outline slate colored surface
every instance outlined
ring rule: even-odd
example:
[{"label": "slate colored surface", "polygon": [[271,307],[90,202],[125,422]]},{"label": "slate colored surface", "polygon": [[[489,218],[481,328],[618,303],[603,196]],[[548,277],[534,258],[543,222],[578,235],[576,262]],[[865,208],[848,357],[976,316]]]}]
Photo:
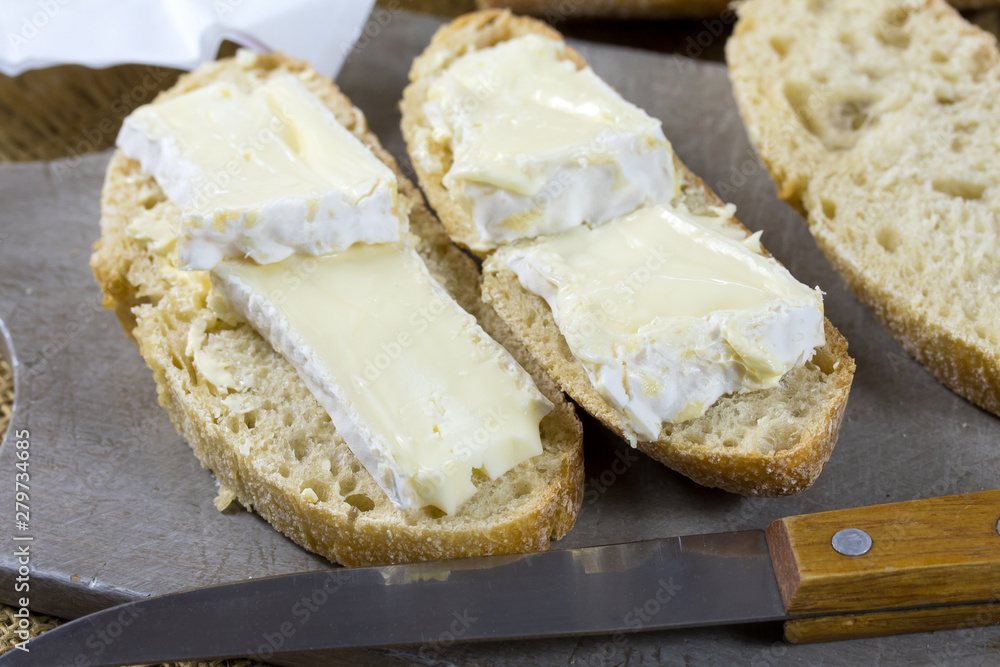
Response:
[{"label": "slate colored surface", "polygon": [[[0,317],[10,329],[17,358],[17,402],[11,428],[30,431],[31,529],[15,531],[13,504],[14,452],[9,438],[0,451],[0,524],[5,545],[0,551],[0,601],[14,602],[12,533],[32,535],[31,608],[68,618],[130,599],[224,582],[331,567],[246,512],[220,514],[214,508],[215,480],[198,463],[158,406],[152,376],[110,312],[103,310],[88,264],[91,243],[96,239],[100,191],[107,154],[60,162],[0,165]],[[556,549],[665,536],[757,528],[786,515],[996,488],[1000,466],[1000,420],[953,395],[905,354],[846,289],[819,253],[799,216],[775,198],[774,187],[746,141],[722,66],[617,48],[578,44],[595,69],[626,96],[660,118],[680,157],[726,199],[737,204],[740,218],[753,230],[764,229],[764,244],[802,280],[826,290],[826,313],[849,339],[858,370],[839,443],[827,469],[812,489],[788,499],[750,499],[699,487],[616,441],[586,419],[588,487],[577,525]],[[782,644],[776,626],[748,626],[633,635],[617,644],[604,637],[441,647],[429,657],[458,664],[869,664],[995,664],[1000,658],[999,627],[797,647]],[[406,13],[395,14],[379,35],[355,51],[337,82],[368,117],[370,126],[409,170],[398,128],[397,104],[411,58],[422,49],[438,22]],[[358,664],[425,661],[416,649],[360,652],[340,656]]]}]

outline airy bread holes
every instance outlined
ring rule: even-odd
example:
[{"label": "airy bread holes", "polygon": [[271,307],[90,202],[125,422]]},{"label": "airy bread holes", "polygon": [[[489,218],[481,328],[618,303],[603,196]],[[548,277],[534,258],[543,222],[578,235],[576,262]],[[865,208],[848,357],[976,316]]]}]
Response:
[{"label": "airy bread holes", "polygon": [[785,84],[783,91],[785,98],[800,121],[810,133],[819,137],[822,130],[816,124],[810,109],[814,104],[813,91],[810,85],[801,81],[790,81]]},{"label": "airy bread holes", "polygon": [[346,497],[346,496],[352,493],[356,487],[356,480],[352,478],[348,478],[344,479],[340,479],[338,489],[340,494]]},{"label": "airy bread holes", "polygon": [[806,130],[820,140],[828,150],[835,151],[844,150],[852,147],[857,139],[856,133],[874,120],[870,110],[874,102],[871,97],[857,92],[850,94],[846,91],[824,91],[802,81],[788,81],[783,88],[784,96]]},{"label": "airy bread holes", "polygon": [[849,54],[853,55],[857,49],[857,43],[855,34],[852,32],[839,32],[837,38],[838,43],[842,45]]},{"label": "airy bread holes", "polygon": [[433,506],[427,506],[419,510],[427,517],[431,519],[437,519],[445,516],[445,513],[439,509]]},{"label": "airy bread holes", "polygon": [[954,104],[962,99],[954,90],[941,88],[940,87],[935,90],[935,99],[938,104],[947,106],[948,105]]},{"label": "airy bread holes", "polygon": [[375,508],[375,503],[371,498],[364,494],[354,494],[344,498],[345,502],[352,506],[360,512],[367,512]]},{"label": "airy bread holes", "polygon": [[986,184],[976,183],[963,179],[949,176],[935,178],[932,182],[932,188],[937,192],[954,197],[959,197],[965,200],[977,200],[981,199],[986,189]]},{"label": "airy bread holes", "polygon": [[889,47],[900,49],[905,49],[910,45],[911,37],[909,33],[903,30],[886,29],[880,30],[876,33],[877,39],[883,44]]},{"label": "airy bread holes", "polygon": [[910,44],[911,36],[904,28],[910,17],[910,9],[903,7],[896,7],[885,12],[877,24],[875,36],[884,45],[905,50]]},{"label": "airy bread holes", "polygon": [[862,128],[870,119],[868,112],[872,102],[868,100],[857,99],[843,101],[831,106],[829,116],[831,124],[835,129],[842,131],[856,131]]},{"label": "airy bread holes", "polygon": [[146,197],[140,202],[145,210],[150,210],[160,203],[166,200],[162,193],[157,192]]},{"label": "airy bread holes", "polygon": [[309,447],[307,442],[301,438],[294,438],[290,444],[296,461],[302,461],[307,456]]},{"label": "airy bread holes", "polygon": [[832,220],[836,217],[837,207],[835,202],[826,198],[821,198],[821,206],[823,214],[828,220]]},{"label": "airy bread holes", "polygon": [[780,58],[784,58],[788,53],[792,44],[794,43],[794,39],[786,36],[776,35],[770,38],[769,43],[772,48]]},{"label": "airy bread holes", "polygon": [[471,479],[472,483],[478,488],[482,484],[489,481],[489,477],[481,466],[480,468],[475,468],[472,470]]},{"label": "airy bread holes", "polygon": [[819,369],[824,375],[832,375],[836,369],[835,368],[836,359],[826,348],[817,350],[810,362]]},{"label": "airy bread holes", "polygon": [[879,228],[876,233],[876,242],[887,252],[894,253],[901,244],[902,240],[899,231],[890,226],[886,225]]},{"label": "airy bread holes", "polygon": [[[329,485],[326,483],[316,479],[309,479],[302,483],[300,488],[304,493],[307,489],[311,489],[316,496],[319,502],[325,502],[329,499],[330,493]],[[371,507],[374,507],[374,503],[369,499],[369,503],[371,503]]]}]

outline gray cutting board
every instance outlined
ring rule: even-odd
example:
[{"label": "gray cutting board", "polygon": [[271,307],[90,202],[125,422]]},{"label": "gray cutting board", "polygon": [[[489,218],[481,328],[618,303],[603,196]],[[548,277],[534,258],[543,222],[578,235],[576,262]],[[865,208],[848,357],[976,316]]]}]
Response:
[{"label": "gray cutting board", "polygon": [[[88,265],[89,248],[98,235],[99,194],[108,153],[63,162],[0,165],[0,317],[10,330],[19,364],[13,428],[30,431],[32,570],[31,608],[62,617],[73,617],[127,600],[225,582],[330,567],[246,512],[220,514],[214,508],[215,485],[212,474],[201,467],[158,406],[152,376],[110,312],[104,311]],[[775,198],[775,189],[746,140],[722,66],[618,48],[578,44],[595,69],[627,97],[660,118],[680,157],[708,183],[738,205],[739,217],[753,230],[764,229],[764,244],[801,280],[825,290],[827,315],[848,338],[858,369],[838,446],[826,470],[812,489],[790,499],[751,499],[700,487],[641,455],[620,475],[611,470],[616,457],[632,452],[586,420],[588,489],[577,525],[556,549],[656,537],[755,528],[786,515],[997,488],[1000,468],[1000,420],[959,399],[908,358],[844,286],[815,247],[800,217]],[[457,664],[795,664],[1000,663],[1000,627],[796,647],[784,645],[773,625],[638,634],[617,645],[602,637],[455,646],[432,657]],[[409,170],[398,128],[397,106],[410,60],[426,45],[437,21],[399,12],[370,44],[356,51],[338,79],[343,89],[368,116],[372,128]],[[12,603],[13,450],[9,439],[0,451],[0,523],[5,545],[0,551],[0,600]],[[388,658],[422,662],[414,649],[351,653],[358,664],[384,664]]]}]

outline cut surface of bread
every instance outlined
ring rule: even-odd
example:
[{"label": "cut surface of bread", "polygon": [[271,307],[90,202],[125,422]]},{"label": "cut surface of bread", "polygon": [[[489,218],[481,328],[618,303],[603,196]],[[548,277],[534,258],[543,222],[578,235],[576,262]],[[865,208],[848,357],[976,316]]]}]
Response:
[{"label": "cut surface of bread", "polygon": [[[575,18],[598,17],[637,18],[695,18],[719,16],[728,11],[730,0],[476,0],[480,9],[509,9],[520,14],[534,15],[553,22]],[[960,9],[975,9],[998,6],[998,0],[951,0],[951,4]]]},{"label": "cut surface of bread", "polygon": [[[418,249],[432,273],[495,340],[506,346],[556,408],[540,424],[544,452],[491,481],[484,475],[475,478],[476,494],[448,516],[432,507],[408,510],[395,508],[336,432],[330,420],[289,363],[247,324],[226,324],[208,305],[208,272],[179,272],[168,258],[125,232],[130,222],[148,215],[164,220],[178,213],[152,178],[119,151],[109,163],[102,199],[101,237],[90,262],[104,293],[104,304],[114,310],[153,371],[161,403],[204,466],[214,471],[220,485],[220,506],[235,498],[302,546],[346,566],[543,550],[572,527],[583,497],[582,428],[572,406],[499,317],[479,297],[480,276],[473,261],[451,243],[413,185],[398,173],[395,162],[367,129],[363,115],[333,85],[302,62],[275,55],[249,57],[242,55],[207,65],[183,77],[162,99],[223,79],[247,87],[272,75],[293,73],[333,111],[339,121],[397,173],[400,195],[409,201],[411,230],[421,238]],[[220,389],[206,379],[192,359],[188,336],[205,330],[200,346],[228,366],[240,390]]]},{"label": "cut surface of bread", "polygon": [[994,37],[968,24],[943,0],[843,0],[837,3],[753,0],[741,6],[739,24],[726,49],[735,96],[754,145],[775,180],[780,196],[799,209],[823,252],[860,298],[901,345],[948,387],[978,405],[1000,415],[1000,57]]},{"label": "cut surface of bread", "polygon": [[[747,495],[777,496],[797,493],[811,485],[823,468],[835,444],[853,376],[854,362],[848,355],[846,342],[832,324],[825,322],[826,344],[811,361],[789,373],[776,388],[723,397],[701,417],[681,424],[665,426],[657,442],[640,442],[637,448],[697,482]],[[472,223],[441,183],[451,161],[447,149],[432,141],[422,107],[429,84],[448,64],[472,48],[482,48],[529,33],[562,39],[556,31],[538,21],[498,11],[483,11],[465,16],[440,29],[425,52],[414,62],[402,104],[402,129],[422,188],[454,240],[461,243]],[[574,400],[620,436],[624,431],[611,405],[601,397],[555,324],[551,311],[542,298],[524,289],[514,273],[490,257],[484,263],[483,296],[513,329],[540,363]],[[684,204],[695,214],[709,214],[710,208],[723,205],[707,186],[675,159]],[[567,48],[566,57],[582,68],[586,64],[576,51]],[[740,223],[733,219],[732,224],[749,235]]]}]

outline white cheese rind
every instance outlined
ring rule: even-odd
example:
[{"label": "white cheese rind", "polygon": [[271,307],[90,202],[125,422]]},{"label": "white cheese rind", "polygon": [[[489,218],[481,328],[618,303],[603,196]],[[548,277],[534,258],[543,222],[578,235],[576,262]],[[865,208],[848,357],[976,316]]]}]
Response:
[{"label": "white cheese rind", "polygon": [[658,121],[625,100],[588,68],[580,70],[565,57],[564,43],[531,34],[459,57],[430,85],[424,109],[430,126],[417,141],[426,145],[414,153],[426,170],[439,173],[444,169],[427,145],[440,144],[451,154],[451,164],[441,180],[453,199],[468,212],[478,237],[470,240],[471,248],[485,251],[503,243],[569,229],[583,223],[595,225],[632,211],[642,204],[671,201],[677,195],[672,152]]},{"label": "white cheese rind", "polygon": [[601,395],[614,407],[631,442],[657,440],[665,423],[685,421],[701,415],[723,395],[775,386],[787,371],[807,361],[824,342],[824,323],[821,293],[797,282],[780,263],[754,252],[744,242],[724,235],[675,210],[660,206],[643,209],[594,229],[583,227],[552,237],[501,248],[488,262],[498,262],[515,272],[524,288],[542,297],[548,304],[564,338]]},{"label": "white cheese rind", "polygon": [[538,423],[553,407],[509,353],[482,330],[431,275],[415,250],[403,243],[380,246],[356,246],[344,252],[315,259],[294,256],[280,263],[261,267],[244,261],[225,261],[212,272],[213,286],[225,293],[237,311],[293,365],[354,454],[396,505],[405,508],[433,505],[450,514],[476,492],[471,473],[478,468],[494,479],[542,450]]},{"label": "white cheese rind", "polygon": [[260,263],[278,262],[293,253],[326,254],[360,242],[376,243],[398,241],[406,212],[399,210],[395,175],[334,118],[333,114],[292,75],[271,78],[248,92],[229,82],[215,83],[165,101],[141,107],[126,118],[116,144],[150,174],[182,212],[175,228],[181,269],[210,269],[222,259],[248,257]]}]

